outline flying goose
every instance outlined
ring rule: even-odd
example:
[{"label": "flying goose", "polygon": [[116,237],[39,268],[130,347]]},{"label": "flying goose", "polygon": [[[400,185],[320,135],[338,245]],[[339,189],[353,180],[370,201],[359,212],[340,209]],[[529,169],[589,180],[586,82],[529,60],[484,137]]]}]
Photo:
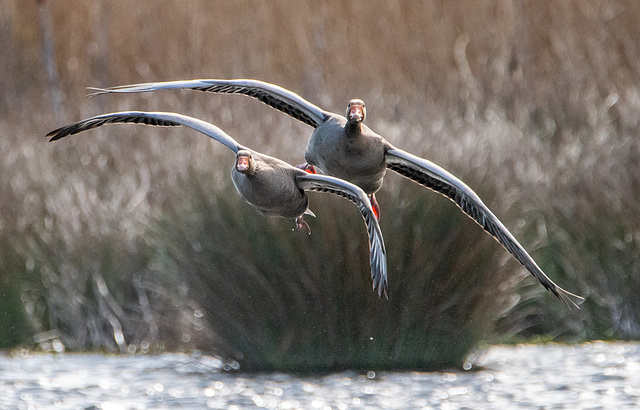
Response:
[{"label": "flying goose", "polygon": [[158,126],[186,126],[210,137],[226,146],[236,154],[236,160],[231,172],[232,181],[239,195],[262,215],[269,217],[295,218],[296,228],[305,229],[310,235],[310,228],[303,218],[304,214],[314,215],[308,208],[308,198],[304,191],[318,191],[332,193],[343,197],[355,203],[364,218],[369,238],[371,275],[373,280],[373,288],[380,297],[384,294],[388,299],[388,284],[386,260],[386,251],[380,227],[366,194],[356,185],[332,176],[311,174],[278,159],[255,151],[241,145],[216,126],[192,117],[173,113],[128,111],[95,116],[55,130],[47,134],[51,141],[109,124],[116,123],[135,123]]},{"label": "flying goose", "polygon": [[315,128],[306,147],[304,169],[315,173],[315,166],[325,173],[351,182],[359,186],[368,195],[377,218],[381,213],[374,194],[380,189],[387,168],[427,188],[446,196],[493,237],[523,265],[545,287],[570,307],[585,299],[561,288],[548,278],[518,241],[481,200],[476,193],[462,181],[436,164],[395,147],[364,124],[366,113],[364,101],[355,98],[349,102],[346,112],[346,117],[323,110],[294,93],[276,85],[256,80],[246,79],[229,80],[201,79],[196,80],[145,83],[107,88],[92,88],[93,94],[143,92],[167,89],[188,89],[217,93],[241,94],[253,97]]}]

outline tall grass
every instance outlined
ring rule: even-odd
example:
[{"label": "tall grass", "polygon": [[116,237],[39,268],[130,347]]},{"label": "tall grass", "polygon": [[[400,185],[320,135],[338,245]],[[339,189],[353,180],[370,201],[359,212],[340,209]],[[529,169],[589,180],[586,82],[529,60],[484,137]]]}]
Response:
[{"label": "tall grass", "polygon": [[[459,364],[465,351],[483,338],[494,342],[541,336],[566,340],[597,338],[638,338],[640,306],[635,299],[639,266],[638,142],[640,34],[636,28],[640,5],[633,1],[498,2],[419,2],[409,7],[377,0],[365,7],[337,2],[256,3],[251,1],[215,2],[142,1],[133,9],[127,1],[89,2],[62,0],[41,3],[11,0],[0,3],[0,158],[0,271],[3,345],[25,342],[59,340],[66,348],[121,351],[146,346],[215,349],[243,362],[247,368],[265,368],[424,367]],[[311,238],[291,231],[291,221],[266,220],[243,204],[228,185],[228,154],[206,138],[185,131],[113,126],[51,144],[44,143],[43,134],[56,127],[94,114],[127,109],[176,111],[211,121],[248,146],[298,164],[311,129],[254,101],[241,97],[175,92],[87,99],[85,87],[201,77],[221,78],[250,77],[276,82],[328,110],[342,112],[350,97],[363,97],[369,108],[367,123],[396,145],[440,164],[470,184],[561,287],[588,297],[579,313],[567,312],[452,203],[390,174],[380,194],[382,223],[389,254],[391,300],[380,302],[370,290],[364,228],[355,207],[339,199],[314,194]],[[41,22],[50,17],[53,30]],[[42,44],[54,44],[52,54]]]},{"label": "tall grass", "polygon": [[[419,189],[400,189],[407,203],[389,207],[383,223],[389,248],[390,278],[390,301],[381,300],[371,289],[366,232],[357,210],[346,201],[315,194],[310,203],[318,219],[310,220],[313,235],[293,230],[292,220],[267,220],[242,203],[228,183],[211,191],[208,176],[194,173],[185,185],[187,201],[172,212],[146,236],[150,249],[157,253],[152,276],[169,277],[179,272],[202,313],[202,318],[217,335],[198,346],[235,359],[246,370],[321,371],[351,368],[403,368],[426,369],[461,366],[466,353],[484,337],[492,326],[492,318],[513,305],[513,285],[503,286],[503,282],[517,283],[509,272],[491,269],[500,259],[497,245],[472,223],[465,220],[448,200],[426,202]],[[478,268],[489,271],[479,277],[473,277]],[[391,205],[391,198],[385,194],[381,199]],[[449,258],[454,249],[459,251],[456,258]],[[477,241],[470,252],[463,249]]]}]

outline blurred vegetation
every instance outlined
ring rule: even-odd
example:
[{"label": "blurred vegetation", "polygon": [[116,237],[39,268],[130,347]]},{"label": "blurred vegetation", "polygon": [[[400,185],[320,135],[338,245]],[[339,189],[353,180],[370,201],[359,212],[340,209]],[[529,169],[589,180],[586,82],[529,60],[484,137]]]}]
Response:
[{"label": "blurred vegetation", "polygon": [[[317,371],[353,368],[403,368],[426,369],[460,366],[465,355],[490,328],[494,315],[508,309],[514,302],[509,287],[499,290],[492,289],[496,282],[509,279],[507,271],[491,271],[491,252],[492,241],[484,241],[480,228],[468,233],[471,223],[463,223],[451,230],[447,223],[462,218],[455,207],[430,205],[419,201],[420,189],[400,190],[414,204],[388,210],[387,232],[402,231],[404,226],[421,224],[420,228],[390,235],[391,285],[389,301],[382,301],[371,289],[366,232],[358,211],[342,199],[313,194],[311,203],[318,220],[310,220],[313,235],[294,230],[292,221],[266,220],[238,199],[230,182],[211,192],[209,176],[195,173],[185,181],[184,204],[166,214],[146,237],[149,249],[155,256],[151,262],[153,277],[172,277],[179,270],[190,287],[189,294],[200,303],[197,309],[215,333],[214,337],[203,340],[214,351],[240,362],[244,370]],[[448,248],[464,247],[470,239],[480,242],[470,254],[451,259]],[[472,281],[466,280],[482,265],[489,273]],[[455,344],[444,335],[456,334]],[[188,336],[201,340],[199,331]],[[424,221],[425,213],[434,216]]]},{"label": "blurred vegetation", "polygon": [[[139,1],[134,9],[128,1],[6,1],[0,2],[0,173],[0,346],[39,344],[44,349],[104,349],[110,351],[200,348],[239,361],[245,369],[322,370],[341,368],[437,368],[460,365],[466,352],[483,339],[490,342],[542,338],[546,340],[639,339],[640,223],[640,146],[637,135],[640,100],[640,3],[633,1],[423,1],[406,5],[376,0],[363,4],[331,1],[269,2]],[[126,109],[175,111],[211,121],[248,146],[296,164],[301,162],[310,128],[249,98],[180,91],[86,99],[86,87],[175,79],[246,77],[273,82],[294,91],[325,109],[341,113],[350,97],[364,98],[369,109],[367,123],[397,146],[438,163],[471,185],[558,285],[587,298],[579,312],[568,311],[449,201],[391,174],[379,195],[390,270],[391,300],[382,302],[371,292],[364,225],[355,207],[339,198],[312,195],[311,237],[292,231],[292,221],[265,219],[241,202],[227,181],[231,161],[225,149],[192,132],[129,126],[107,127],[50,145],[43,138],[50,129],[93,115]]]}]

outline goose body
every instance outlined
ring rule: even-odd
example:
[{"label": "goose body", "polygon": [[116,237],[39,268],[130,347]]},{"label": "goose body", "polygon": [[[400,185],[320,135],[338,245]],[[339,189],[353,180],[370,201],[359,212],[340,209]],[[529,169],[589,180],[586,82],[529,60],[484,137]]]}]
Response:
[{"label": "goose body", "polygon": [[373,282],[373,288],[379,295],[388,297],[388,284],[385,245],[377,219],[365,193],[356,185],[332,176],[310,174],[285,162],[242,146],[216,126],[198,119],[174,113],[129,111],[95,116],[55,130],[46,135],[53,141],[111,123],[136,123],[159,126],[183,126],[193,129],[210,137],[226,146],[236,154],[236,161],[231,171],[232,182],[240,196],[261,214],[270,217],[295,218],[297,228],[305,229],[310,233],[309,227],[302,217],[306,214],[314,215],[307,206],[309,201],[305,191],[329,192],[346,198],[356,205],[364,219],[369,238],[371,274]]},{"label": "goose body", "polygon": [[308,196],[297,186],[296,177],[306,173],[278,159],[251,151],[245,150],[253,159],[256,168],[250,173],[240,172],[236,166],[232,168],[231,175],[234,186],[242,198],[261,214],[268,217],[297,218],[308,210]]},{"label": "goose body", "polygon": [[216,93],[242,94],[253,97],[315,128],[308,142],[305,154],[306,165],[312,172],[315,166],[326,174],[338,177],[358,185],[368,195],[378,218],[380,212],[374,195],[381,186],[387,168],[423,186],[447,197],[514,256],[542,285],[569,306],[576,306],[583,298],[564,290],[549,279],[518,241],[481,200],[475,192],[462,181],[434,163],[395,147],[364,124],[366,113],[364,103],[360,100],[351,100],[347,108],[346,117],[323,110],[294,93],[276,85],[256,80],[245,79],[235,80],[220,80],[215,79],[160,82],[121,86],[104,89],[94,88],[94,94],[143,92],[168,89],[188,89]]},{"label": "goose body", "polygon": [[311,134],[305,153],[305,160],[308,164],[318,168],[327,174],[349,181],[362,188],[364,192],[370,195],[374,194],[381,188],[386,169],[385,155],[386,151],[386,141],[381,137],[362,124],[363,132],[359,134],[347,127],[347,118],[334,114],[327,116],[326,120]]}]

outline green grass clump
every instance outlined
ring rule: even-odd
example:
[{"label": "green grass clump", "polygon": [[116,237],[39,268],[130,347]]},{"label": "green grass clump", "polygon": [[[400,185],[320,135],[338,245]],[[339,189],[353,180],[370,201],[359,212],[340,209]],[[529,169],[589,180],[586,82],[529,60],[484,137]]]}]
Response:
[{"label": "green grass clump", "polygon": [[0,313],[0,348],[11,348],[28,341],[32,331],[24,311],[22,297],[22,281],[19,274],[25,270],[24,261],[16,256],[11,246],[4,238],[0,238],[0,266],[3,268],[0,271]]},{"label": "green grass clump", "polygon": [[381,299],[372,291],[365,226],[357,210],[349,202],[326,195],[312,195],[311,206],[318,218],[309,220],[313,235],[293,230],[293,220],[266,219],[240,200],[230,185],[210,190],[206,175],[193,173],[190,177],[184,203],[159,221],[146,236],[149,247],[159,255],[151,275],[161,277],[178,274],[188,287],[188,293],[203,314],[202,319],[216,336],[196,345],[201,349],[237,360],[243,370],[304,372],[349,369],[436,369],[460,367],[468,351],[491,332],[493,320],[513,303],[512,292],[517,281],[505,270],[497,269],[503,256],[502,249],[450,202],[434,194],[426,198],[423,188],[410,186],[399,190],[404,202],[394,205],[391,196],[382,193],[383,215],[382,223],[389,259],[390,300]]}]

